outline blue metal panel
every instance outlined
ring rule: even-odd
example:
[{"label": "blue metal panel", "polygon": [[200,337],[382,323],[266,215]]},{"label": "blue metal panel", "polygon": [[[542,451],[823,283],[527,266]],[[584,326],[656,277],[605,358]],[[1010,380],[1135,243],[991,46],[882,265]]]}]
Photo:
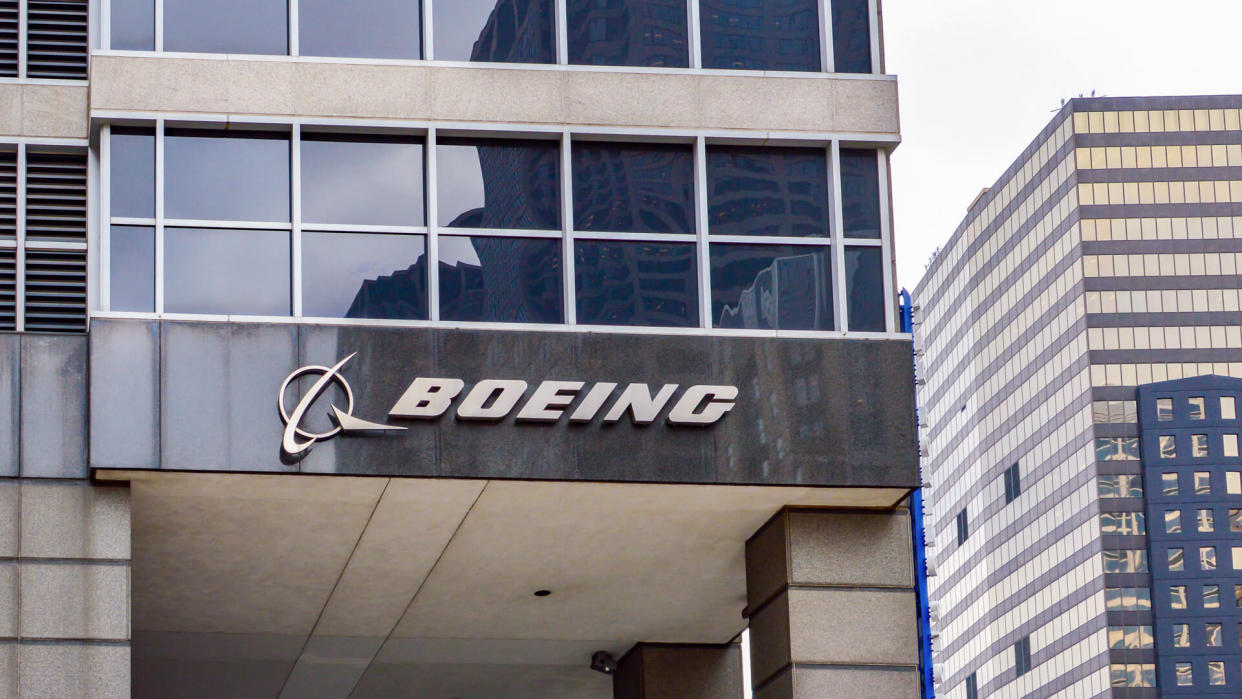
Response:
[{"label": "blue metal panel", "polygon": [[[929,611],[929,597],[923,502],[922,489],[916,489],[911,497],[910,504],[913,529],[917,600],[917,608],[919,619],[920,645],[920,663],[922,678],[922,698],[932,699],[934,695],[934,672],[932,658],[932,642]],[[913,333],[913,307],[910,294],[903,288],[900,294],[899,314],[900,330],[907,333]]]}]

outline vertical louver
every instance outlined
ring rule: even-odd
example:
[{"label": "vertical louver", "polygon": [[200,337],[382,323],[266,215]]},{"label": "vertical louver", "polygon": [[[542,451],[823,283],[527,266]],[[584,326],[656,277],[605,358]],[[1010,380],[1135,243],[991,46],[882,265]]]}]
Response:
[{"label": "vertical louver", "polygon": [[88,0],[27,0],[27,55],[26,76],[40,78],[87,79],[88,32]]},{"label": "vertical louver", "polygon": [[0,248],[0,330],[15,331],[16,311],[16,248]]},{"label": "vertical louver", "polygon": [[26,241],[47,240],[71,242],[86,242],[86,219],[87,161],[84,152],[44,152],[27,150],[26,189]]},{"label": "vertical louver", "polygon": [[25,330],[49,332],[84,332],[86,328],[86,250],[40,250],[27,248],[26,255],[25,297]]},{"label": "vertical louver", "polygon": [[0,150],[0,240],[14,240],[16,236],[16,191],[17,179],[16,172],[17,154],[15,150]]},{"label": "vertical louver", "polygon": [[18,77],[19,25],[19,0],[0,0],[0,77]]}]

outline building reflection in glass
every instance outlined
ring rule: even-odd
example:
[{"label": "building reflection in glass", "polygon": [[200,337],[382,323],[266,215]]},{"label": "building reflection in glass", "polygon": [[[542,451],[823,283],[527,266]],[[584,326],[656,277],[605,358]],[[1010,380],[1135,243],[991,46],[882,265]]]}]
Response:
[{"label": "building reflection in glass", "polygon": [[453,321],[471,321],[549,323],[563,323],[561,239],[470,236],[440,236],[439,241],[439,279],[441,319]]},{"label": "building reflection in glass", "polygon": [[700,0],[703,68],[808,71],[821,71],[821,62],[819,39],[819,2],[814,0]]},{"label": "building reflection in glass", "polygon": [[575,269],[577,322],[586,325],[634,325],[672,327],[694,326],[698,324],[698,298],[694,244],[661,244],[652,242],[580,241],[575,244]]},{"label": "building reflection in glass", "polygon": [[715,328],[833,330],[831,266],[828,247],[768,245],[711,244],[711,261],[712,312]]},{"label": "building reflection in glass", "polygon": [[433,5],[433,24],[435,35],[435,56],[436,60],[530,63],[555,63],[555,54],[553,21],[554,9],[553,0],[448,0]]},{"label": "building reflection in glass", "polygon": [[427,274],[424,236],[417,235],[305,232],[303,236],[303,315],[312,317],[406,319],[421,320],[427,318]]},{"label": "building reflection in glass", "polygon": [[710,147],[707,151],[709,233],[713,235],[829,236],[827,154],[824,148],[747,147]]},{"label": "building reflection in glass", "polygon": [[694,234],[693,176],[693,156],[691,147],[673,144],[574,142],[572,157],[574,225],[577,231]]},{"label": "building reflection in glass", "polygon": [[585,65],[689,67],[689,58],[687,36],[687,9],[685,0],[567,0],[568,59],[570,64]]}]

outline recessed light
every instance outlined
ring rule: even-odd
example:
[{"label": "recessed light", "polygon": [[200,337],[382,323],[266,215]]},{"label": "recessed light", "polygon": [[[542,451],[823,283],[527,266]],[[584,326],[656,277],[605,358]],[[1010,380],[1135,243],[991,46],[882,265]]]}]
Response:
[{"label": "recessed light", "polygon": [[544,597],[548,596],[552,594],[550,590],[541,589],[534,592],[534,596],[539,597]]}]

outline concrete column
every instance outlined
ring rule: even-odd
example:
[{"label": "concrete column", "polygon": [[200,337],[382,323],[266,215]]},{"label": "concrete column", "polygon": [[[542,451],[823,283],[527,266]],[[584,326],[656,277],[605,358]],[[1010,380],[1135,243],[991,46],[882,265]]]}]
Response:
[{"label": "concrete column", "polygon": [[130,514],[129,489],[124,487],[97,487],[84,480],[63,481],[13,480],[0,482],[0,697],[128,697],[130,693]]},{"label": "concrete column", "polygon": [[638,643],[619,661],[614,680],[613,699],[740,699],[744,695],[741,651],[739,644],[713,645],[690,645]]},{"label": "concrete column", "polygon": [[746,557],[752,681],[755,699],[804,699],[828,697],[917,697],[919,688],[917,622],[910,523],[908,511],[851,511],[786,508],[766,524],[746,544]]}]

